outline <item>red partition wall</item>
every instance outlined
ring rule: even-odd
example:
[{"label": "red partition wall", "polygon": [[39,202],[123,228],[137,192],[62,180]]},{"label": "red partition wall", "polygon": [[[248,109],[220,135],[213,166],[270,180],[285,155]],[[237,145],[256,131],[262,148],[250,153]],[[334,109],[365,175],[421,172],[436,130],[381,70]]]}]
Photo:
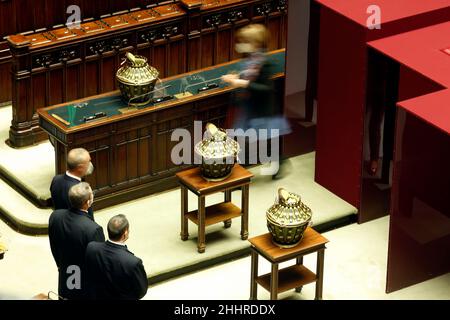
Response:
[{"label": "red partition wall", "polygon": [[[439,129],[404,108],[399,108],[397,118],[396,143],[394,163],[395,167],[393,187],[389,243],[388,268],[386,291],[391,292],[423,281],[440,275],[450,271],[450,133]],[[450,109],[448,117],[450,122]]]},{"label": "red partition wall", "polygon": [[366,42],[446,21],[450,15],[450,0],[425,1],[421,0],[378,0],[377,5],[381,7],[382,21],[381,30],[369,30],[366,23],[369,16],[366,9],[374,2],[367,0],[315,0],[321,5],[320,20],[320,43],[318,89],[317,135],[316,146],[316,181],[359,209],[359,222],[369,221],[388,212],[382,212],[376,215],[361,210],[361,201],[364,129],[368,52]]},{"label": "red partition wall", "polygon": [[[389,236],[388,265],[386,291],[391,292],[443,274],[450,271],[450,83],[450,55],[445,53],[445,49],[450,47],[450,22],[449,22],[372,42],[368,45],[401,64],[399,84],[399,99],[396,125],[393,180],[391,199],[391,214]],[[416,50],[419,43],[421,50]]]}]

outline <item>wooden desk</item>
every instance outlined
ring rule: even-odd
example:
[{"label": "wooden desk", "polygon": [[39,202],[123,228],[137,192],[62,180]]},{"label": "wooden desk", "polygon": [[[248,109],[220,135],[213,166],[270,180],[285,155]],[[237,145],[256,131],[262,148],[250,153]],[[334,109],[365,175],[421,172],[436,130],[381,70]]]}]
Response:
[{"label": "wooden desk", "polygon": [[[198,225],[198,253],[205,253],[205,227],[217,223],[224,222],[224,227],[228,229],[231,225],[231,219],[241,217],[241,239],[245,241],[248,237],[248,219],[249,197],[249,185],[253,176],[254,175],[239,165],[235,165],[229,178],[223,181],[215,182],[211,182],[207,181],[201,176],[199,167],[180,172],[176,174],[181,186],[181,238],[184,242],[189,238],[188,227],[188,219]],[[218,192],[224,192],[224,202],[207,207],[205,207],[205,197]],[[188,189],[198,196],[198,210],[188,212]],[[232,195],[231,190],[242,186],[242,209],[232,203]]]},{"label": "wooden desk", "polygon": [[[249,239],[252,245],[251,250],[251,281],[250,300],[257,300],[257,283],[270,292],[270,300],[276,300],[278,294],[295,288],[297,292],[301,292],[303,285],[316,282],[316,291],[315,300],[322,300],[324,258],[325,246],[329,241],[324,237],[313,229],[308,227],[301,242],[295,247],[287,249],[283,249],[273,244],[272,239],[272,235],[268,233]],[[317,266],[315,274],[303,265],[303,256],[317,251]],[[258,276],[258,254],[267,259],[272,265],[271,273],[260,276]],[[296,258],[296,264],[290,267],[279,270],[279,264]]]},{"label": "wooden desk", "polygon": [[[72,148],[83,147],[89,151],[95,168],[94,174],[86,178],[96,195],[95,210],[173,188],[177,186],[175,173],[192,167],[191,164],[178,165],[173,162],[171,156],[172,149],[177,143],[171,140],[173,131],[180,128],[188,130],[192,136],[201,138],[203,132],[195,128],[194,121],[200,121],[204,124],[210,122],[224,129],[226,116],[234,89],[222,82],[218,83],[220,87],[199,93],[198,89],[204,85],[199,79],[211,80],[235,70],[239,70],[239,59],[231,62],[162,80],[161,87],[167,87],[164,91],[164,95],[173,96],[172,100],[143,106],[132,112],[122,114],[118,111],[128,105],[121,99],[120,92],[116,91],[38,110],[40,125],[55,141],[55,170],[57,174],[65,172],[67,154]],[[285,54],[284,49],[268,53],[275,67],[273,78],[279,89],[284,87],[284,76]],[[98,112],[104,112],[107,116],[94,121],[84,122],[84,118]],[[177,94],[182,93],[188,84],[195,84],[186,90],[193,95],[177,98]],[[280,90],[276,98],[278,104],[283,105],[283,90]],[[71,123],[67,125],[51,115],[55,115]]]}]

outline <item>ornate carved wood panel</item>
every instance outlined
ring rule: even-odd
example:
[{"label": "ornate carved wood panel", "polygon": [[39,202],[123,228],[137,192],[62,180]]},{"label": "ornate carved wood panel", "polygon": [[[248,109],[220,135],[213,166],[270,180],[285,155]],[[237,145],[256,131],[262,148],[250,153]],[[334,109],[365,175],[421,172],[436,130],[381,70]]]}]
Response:
[{"label": "ornate carved wood panel", "polygon": [[142,9],[164,3],[177,2],[169,0],[164,1],[152,0],[49,0],[0,0],[0,92],[0,105],[7,102],[11,101],[11,83],[10,78],[11,58],[11,54],[4,38],[9,35],[24,33],[39,32],[43,30],[52,30],[56,25],[60,27],[66,23],[68,18],[72,15],[72,11],[67,12],[69,6],[76,5],[80,7],[80,12],[82,21],[88,21],[94,19],[98,19],[102,16],[119,12],[132,10],[136,8]]},{"label": "ornate carved wood panel", "polygon": [[[195,5],[194,1],[180,1],[180,5],[170,4],[155,6],[145,10],[134,10],[130,13],[120,14],[82,23],[80,29],[70,29],[65,27],[27,35],[17,35],[9,37],[10,49],[14,56],[12,69],[13,73],[12,81],[8,83],[12,89],[13,119],[9,138],[11,145],[18,147],[26,146],[46,138],[39,129],[35,112],[39,108],[114,90],[116,89],[115,74],[126,51],[132,51],[148,58],[150,63],[159,70],[162,78],[213,65],[238,58],[234,48],[236,30],[251,22],[266,23],[272,34],[268,49],[283,48],[286,42],[287,10],[286,0],[258,0],[208,1],[204,0]],[[108,1],[84,2],[80,1],[94,17],[101,2],[113,11],[118,9]],[[129,1],[130,7],[154,4],[156,1]],[[8,69],[8,65],[3,66],[0,49],[0,73]],[[8,88],[7,76],[0,78],[0,82],[5,83],[4,88]]]},{"label": "ornate carved wood panel", "polygon": [[271,36],[266,48],[273,50],[285,47],[286,43],[287,25],[287,0],[242,1],[238,0],[232,1],[199,1],[183,0],[182,3],[191,10],[188,19],[189,32],[188,39],[188,71],[206,67],[238,58],[238,54],[234,51],[235,37],[236,30],[252,22],[265,24],[269,29]]},{"label": "ornate carved wood panel", "polygon": [[21,146],[33,143],[39,138],[33,135],[32,128],[39,125],[34,117],[36,110],[43,107],[110,91],[116,90],[115,74],[126,51],[134,51],[147,57],[150,63],[160,70],[160,77],[166,77],[186,72],[186,47],[185,43],[186,13],[177,5],[165,5],[155,8],[107,18],[97,21],[82,24],[80,29],[61,28],[52,31],[27,36],[19,35],[10,37],[11,49],[14,55],[13,75],[14,79],[13,110],[14,108],[10,140],[13,145]]}]

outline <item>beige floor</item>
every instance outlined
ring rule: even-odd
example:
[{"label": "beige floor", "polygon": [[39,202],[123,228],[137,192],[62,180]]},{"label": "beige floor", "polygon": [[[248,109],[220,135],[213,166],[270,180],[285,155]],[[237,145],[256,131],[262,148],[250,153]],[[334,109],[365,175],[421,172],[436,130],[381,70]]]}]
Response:
[{"label": "beige floor", "polygon": [[[384,294],[387,249],[388,217],[362,225],[353,225],[330,232],[325,235],[331,240],[326,255],[324,291],[324,299],[450,299],[450,275],[443,276],[389,295]],[[219,225],[208,230],[206,255],[197,255],[195,249],[195,231],[191,223],[191,240],[183,243],[179,239],[177,230],[179,226],[179,191],[175,190],[160,195],[133,201],[98,212],[97,220],[103,227],[111,216],[118,213],[127,213],[132,227],[129,248],[143,259],[148,273],[152,275],[195,259],[210,259],[226,250],[234,250],[245,245],[239,238],[239,221],[234,222],[232,229],[224,231]],[[0,298],[27,299],[38,293],[57,289],[57,273],[46,236],[32,237],[19,234],[0,221],[0,241],[6,242],[9,248],[4,260],[0,260]],[[350,212],[354,212],[354,208],[315,183],[313,179],[314,167],[314,153],[299,158],[294,161],[296,175],[276,182],[257,176],[251,188],[250,210],[253,217],[250,225],[252,236],[266,231],[264,217],[265,210],[273,201],[273,191],[282,185],[301,194],[305,203],[309,204],[315,213],[313,220],[317,224]],[[151,288],[145,299],[248,299],[250,258],[245,258],[236,261],[160,284]],[[48,192],[48,184],[52,174],[53,151],[48,143],[20,150],[13,150],[0,143],[1,165],[11,170],[20,181],[25,181],[37,198]],[[28,203],[14,190],[3,183],[0,187],[0,207],[15,214],[19,212],[23,218],[38,223],[44,223],[48,218],[49,210],[38,210]],[[302,295],[286,293],[281,298],[297,299],[309,299],[313,297],[314,285],[305,286]],[[0,128],[7,128],[6,116],[10,117],[8,108],[0,108]],[[32,160],[40,169],[39,173],[23,170],[23,163]],[[305,263],[314,269],[314,257],[307,257]],[[259,299],[267,299],[267,293],[260,289]],[[268,264],[262,266],[261,272],[268,272]],[[211,197],[209,203],[218,201],[219,197]],[[4,130],[0,130],[0,137],[8,133]],[[195,199],[191,194],[192,205]],[[296,160],[301,166],[295,166]]]},{"label": "beige floor", "polygon": [[[385,293],[388,228],[389,217],[385,217],[362,225],[355,224],[325,233],[330,242],[327,246],[325,257],[324,292],[323,298],[328,300],[407,299],[450,299],[450,273],[390,294]],[[201,300],[229,300],[234,299],[245,300],[249,299],[250,277],[250,258],[248,257],[190,275],[159,284],[150,288],[148,293],[144,299],[159,300],[171,299],[180,300],[186,299]],[[281,294],[279,299],[313,299],[315,287],[311,284],[304,287],[302,293],[298,294],[293,291]],[[308,268],[315,270],[315,255],[305,256],[304,263]],[[270,264],[260,258],[260,274],[268,273],[270,269]],[[270,298],[268,292],[258,286],[258,299],[262,300]]]},{"label": "beige floor", "polygon": [[[129,248],[144,261],[144,266],[149,272],[150,277],[153,277],[217,258],[249,247],[249,243],[240,239],[240,220],[235,218],[231,229],[224,229],[221,224],[208,227],[206,238],[207,245],[205,254],[198,254],[196,246],[196,226],[190,223],[189,227],[190,239],[184,242],[179,238],[180,218],[180,190],[174,190],[128,202],[99,211],[95,213],[96,221],[106,230],[107,221],[114,215],[121,213],[126,214],[130,222],[130,238],[128,242]],[[252,169],[256,176],[250,188],[249,225],[250,237],[267,232],[265,212],[274,202],[275,192],[279,186],[284,186],[301,194],[305,203],[309,205],[313,211],[313,224],[319,224],[355,213],[356,209],[314,182],[313,178],[314,166],[314,153],[291,159],[295,172],[288,175],[283,179],[274,181],[269,177],[258,176],[259,168]],[[36,291],[47,291],[56,287],[53,281],[56,270],[50,251],[47,237],[31,237],[20,235],[0,223],[0,231],[9,243],[9,251],[5,260],[0,262],[0,275],[10,274],[13,276],[1,280],[5,287],[13,288],[17,283],[19,295],[24,289],[26,294],[31,295]],[[20,212],[31,216],[42,215],[42,220],[46,214],[48,219],[49,212],[33,212],[10,195],[0,194],[0,207],[11,208],[9,211],[13,214]],[[223,201],[223,195],[215,194],[207,198],[207,205]],[[189,192],[189,210],[194,210],[196,205],[196,196]],[[233,202],[240,206],[240,191],[233,192]],[[47,283],[43,283],[41,279],[53,279]],[[30,264],[33,270],[28,270]],[[21,266],[28,265],[26,269]]]},{"label": "beige floor", "polygon": [[[388,295],[384,292],[386,273],[388,223],[390,218],[386,217],[361,225],[355,224],[325,233],[330,241],[325,257],[324,299],[450,299],[450,274],[445,275]],[[0,231],[7,240],[13,243],[13,251],[7,252],[4,260],[0,260],[0,299],[27,299],[38,293],[56,289],[56,281],[57,275],[49,249],[43,250],[48,247],[48,238],[23,236],[12,231],[0,221]],[[173,299],[178,300],[221,300],[240,299],[245,300],[249,299],[250,257],[238,260],[152,286],[144,299],[155,300]],[[280,295],[280,299],[312,299],[314,295],[314,285],[304,286],[302,294],[288,292]],[[305,257],[305,265],[314,270],[315,266],[315,255]],[[259,274],[269,272],[269,263],[261,263]],[[268,299],[268,293],[259,287],[258,299]],[[147,272],[153,272],[149,268]]]}]

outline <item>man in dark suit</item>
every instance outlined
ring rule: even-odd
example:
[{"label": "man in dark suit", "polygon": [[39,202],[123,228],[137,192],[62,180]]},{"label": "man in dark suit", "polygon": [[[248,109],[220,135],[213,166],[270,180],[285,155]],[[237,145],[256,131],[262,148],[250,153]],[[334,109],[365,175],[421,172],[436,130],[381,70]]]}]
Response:
[{"label": "man in dark suit", "polygon": [[61,297],[67,299],[87,299],[86,289],[85,260],[86,248],[91,241],[105,242],[103,229],[88,217],[88,208],[92,205],[93,199],[93,193],[88,183],[84,182],[80,182],[69,189],[68,196],[73,208],[55,210],[51,215],[49,221],[49,237],[52,254],[57,265],[59,274],[58,288],[58,292]]},{"label": "man in dark suit", "polygon": [[129,225],[128,221],[124,215],[118,215],[111,218],[108,224],[108,234],[109,240],[103,243],[95,242],[91,242],[88,246],[86,252],[86,268],[88,280],[88,290],[92,299],[129,300],[136,300],[140,299],[146,294],[148,287],[148,283],[147,276],[142,261],[127,249],[125,242],[128,238],[129,234]]},{"label": "man in dark suit", "polygon": [[[93,173],[94,167],[91,161],[90,155],[88,151],[82,148],[77,148],[69,151],[67,158],[67,166],[68,170],[63,174],[57,175],[53,178],[50,188],[53,205],[55,210],[62,209],[70,209],[71,206],[68,195],[69,190],[72,186],[81,182],[84,177]],[[94,220],[92,208],[89,208],[89,212],[88,216],[93,220]]]}]

